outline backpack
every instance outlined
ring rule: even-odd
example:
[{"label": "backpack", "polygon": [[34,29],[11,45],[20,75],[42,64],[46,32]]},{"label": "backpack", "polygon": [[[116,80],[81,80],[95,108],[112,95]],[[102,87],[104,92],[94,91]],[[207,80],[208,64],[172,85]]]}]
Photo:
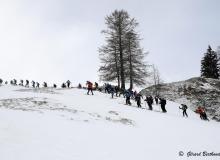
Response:
[{"label": "backpack", "polygon": [[184,110],[188,109],[187,105],[183,105],[183,109],[186,109]]},{"label": "backpack", "polygon": [[88,82],[88,88],[92,88],[93,84],[90,82]]}]

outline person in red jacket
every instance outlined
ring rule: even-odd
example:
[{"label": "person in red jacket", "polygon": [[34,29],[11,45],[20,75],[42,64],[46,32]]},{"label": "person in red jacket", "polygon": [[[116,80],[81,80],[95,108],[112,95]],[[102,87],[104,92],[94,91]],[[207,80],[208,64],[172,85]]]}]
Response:
[{"label": "person in red jacket", "polygon": [[89,81],[87,81],[86,85],[88,86],[88,90],[87,94],[89,95],[90,90],[93,96],[93,84]]},{"label": "person in red jacket", "polygon": [[196,109],[196,111],[195,112],[199,114],[200,114],[200,118],[203,120],[208,120],[209,122],[209,120],[205,111],[205,108],[200,106]]}]

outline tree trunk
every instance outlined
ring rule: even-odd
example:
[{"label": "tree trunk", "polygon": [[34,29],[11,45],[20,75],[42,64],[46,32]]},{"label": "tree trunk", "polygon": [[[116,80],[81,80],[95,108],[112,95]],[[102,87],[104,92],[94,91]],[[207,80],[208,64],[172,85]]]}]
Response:
[{"label": "tree trunk", "polygon": [[121,18],[119,14],[119,36],[118,34],[119,38],[119,47],[120,61],[120,70],[121,78],[120,76],[121,80],[121,89],[125,89],[125,83],[124,68],[124,59],[123,55],[122,40],[122,35],[121,22]]},{"label": "tree trunk", "polygon": [[133,71],[132,65],[132,61],[131,50],[130,41],[129,39],[128,45],[129,49],[128,47],[129,51],[129,68],[130,72],[129,70],[130,76],[129,74],[130,82],[130,88],[132,91],[133,87],[133,78],[132,69]]},{"label": "tree trunk", "polygon": [[116,68],[117,76],[117,80],[118,86],[120,89],[120,71],[118,65],[118,59],[117,54],[117,50],[116,46],[114,47],[115,57]]}]

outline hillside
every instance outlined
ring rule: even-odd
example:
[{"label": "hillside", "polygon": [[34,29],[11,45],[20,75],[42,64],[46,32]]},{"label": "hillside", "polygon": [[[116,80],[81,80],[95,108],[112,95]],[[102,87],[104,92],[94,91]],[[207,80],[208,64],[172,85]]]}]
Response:
[{"label": "hillside", "polygon": [[[98,92],[94,92],[94,96],[90,95],[86,95],[86,90],[73,88],[71,89],[54,89],[50,88],[42,89],[35,89],[9,85],[0,87],[0,151],[1,159],[6,160],[136,160],[144,160],[148,159],[155,160],[168,159],[172,160],[179,159],[179,152],[182,151],[186,154],[180,159],[188,159],[187,152],[201,152],[205,151],[219,153],[220,141],[219,135],[220,131],[220,124],[214,121],[201,121],[198,115],[188,109],[189,118],[183,118],[182,113],[178,108],[179,104],[169,101],[167,105],[167,113],[161,113],[159,106],[153,105],[154,111],[145,110],[145,105],[142,100],[143,109],[135,108],[136,104],[132,100],[132,106],[126,106],[124,98],[117,98],[111,99],[110,95]],[[217,160],[220,156],[200,156],[199,159]]]},{"label": "hillside", "polygon": [[[184,103],[188,105],[192,110],[194,110],[199,106],[204,106],[206,109],[209,116],[210,117],[215,120],[220,121],[220,80],[213,79],[207,78],[191,78],[191,79],[184,81],[176,82],[172,83],[162,84],[158,86],[159,92],[161,96],[166,98],[169,100],[179,103]],[[155,87],[151,86],[141,91],[141,93],[145,95],[152,94],[154,93]]]}]

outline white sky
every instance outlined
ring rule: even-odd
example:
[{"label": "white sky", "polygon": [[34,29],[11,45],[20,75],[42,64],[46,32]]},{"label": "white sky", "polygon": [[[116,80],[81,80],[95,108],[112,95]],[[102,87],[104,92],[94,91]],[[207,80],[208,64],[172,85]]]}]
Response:
[{"label": "white sky", "polygon": [[85,84],[85,80],[98,81],[98,70],[100,63],[98,55],[98,49],[104,41],[104,35],[101,34],[101,30],[105,29],[104,18],[116,9],[126,9],[131,16],[136,18],[140,24],[138,29],[143,39],[141,43],[145,50],[151,52],[146,59],[149,63],[154,63],[159,69],[166,82],[186,79],[191,77],[200,75],[200,61],[209,44],[215,49],[220,45],[220,0],[119,0],[39,0],[35,1],[27,0],[0,0],[0,70],[1,68],[0,77],[8,80],[13,78],[20,79],[26,79],[40,81],[47,81],[51,83],[69,80],[76,84],[80,82]]}]

